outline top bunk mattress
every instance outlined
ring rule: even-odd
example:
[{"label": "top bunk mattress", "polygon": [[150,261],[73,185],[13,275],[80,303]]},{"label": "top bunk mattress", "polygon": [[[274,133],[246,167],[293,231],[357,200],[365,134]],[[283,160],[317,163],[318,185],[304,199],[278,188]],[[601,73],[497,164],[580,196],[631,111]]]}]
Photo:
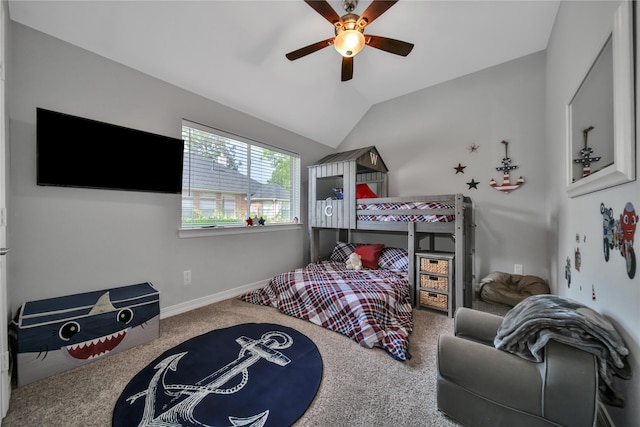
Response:
[{"label": "top bunk mattress", "polygon": [[357,205],[358,214],[357,221],[397,222],[441,222],[446,223],[455,221],[455,217],[451,212],[455,210],[455,205],[451,203],[439,201],[425,201],[421,202],[374,202],[365,204],[361,203]]}]

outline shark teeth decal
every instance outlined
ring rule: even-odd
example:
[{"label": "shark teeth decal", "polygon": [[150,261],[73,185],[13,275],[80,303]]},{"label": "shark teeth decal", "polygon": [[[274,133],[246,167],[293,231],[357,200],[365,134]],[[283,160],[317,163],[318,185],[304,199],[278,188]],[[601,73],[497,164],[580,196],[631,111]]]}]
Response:
[{"label": "shark teeth decal", "polygon": [[66,349],[69,355],[76,359],[88,360],[100,357],[108,353],[119,345],[127,334],[128,328],[112,334],[84,342],[66,346]]}]

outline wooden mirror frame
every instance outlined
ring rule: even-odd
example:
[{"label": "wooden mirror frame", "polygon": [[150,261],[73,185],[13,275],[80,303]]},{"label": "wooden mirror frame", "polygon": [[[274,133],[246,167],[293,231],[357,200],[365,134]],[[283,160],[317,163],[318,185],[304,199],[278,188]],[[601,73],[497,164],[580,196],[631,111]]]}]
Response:
[{"label": "wooden mirror frame", "polygon": [[[632,181],[636,180],[635,149],[634,99],[634,66],[633,13],[632,1],[623,1],[615,13],[613,23],[613,29],[607,36],[593,62],[584,75],[566,108],[567,124],[566,150],[567,162],[567,192],[570,197],[575,197]],[[574,142],[574,137],[572,129],[573,113],[573,102],[580,93],[589,74],[601,57],[602,52],[611,39],[612,47],[613,89],[613,134],[610,142],[613,146],[613,163],[595,172],[574,181],[573,171],[574,159],[579,153]]]}]

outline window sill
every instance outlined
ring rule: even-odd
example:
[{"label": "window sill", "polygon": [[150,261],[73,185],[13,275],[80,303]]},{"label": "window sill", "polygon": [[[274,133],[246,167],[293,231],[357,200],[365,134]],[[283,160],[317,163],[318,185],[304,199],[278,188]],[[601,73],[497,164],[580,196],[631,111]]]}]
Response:
[{"label": "window sill", "polygon": [[298,230],[302,228],[302,224],[298,223],[299,224],[276,224],[260,226],[219,226],[207,228],[182,228],[178,230],[178,234],[179,238],[191,238],[226,235],[234,235],[252,233],[257,233],[281,231]]}]

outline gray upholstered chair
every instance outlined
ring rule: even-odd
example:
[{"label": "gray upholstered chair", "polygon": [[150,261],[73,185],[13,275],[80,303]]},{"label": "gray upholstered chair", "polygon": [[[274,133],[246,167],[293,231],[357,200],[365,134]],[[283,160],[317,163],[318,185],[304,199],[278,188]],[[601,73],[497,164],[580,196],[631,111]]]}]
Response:
[{"label": "gray upholstered chair", "polygon": [[595,425],[597,409],[598,383],[597,361],[594,355],[554,341],[547,343],[543,362],[532,362],[493,347],[493,342],[503,317],[466,308],[458,308],[455,318],[455,336],[440,335],[438,345],[437,405],[441,412],[467,426],[578,426],[582,427]]}]

